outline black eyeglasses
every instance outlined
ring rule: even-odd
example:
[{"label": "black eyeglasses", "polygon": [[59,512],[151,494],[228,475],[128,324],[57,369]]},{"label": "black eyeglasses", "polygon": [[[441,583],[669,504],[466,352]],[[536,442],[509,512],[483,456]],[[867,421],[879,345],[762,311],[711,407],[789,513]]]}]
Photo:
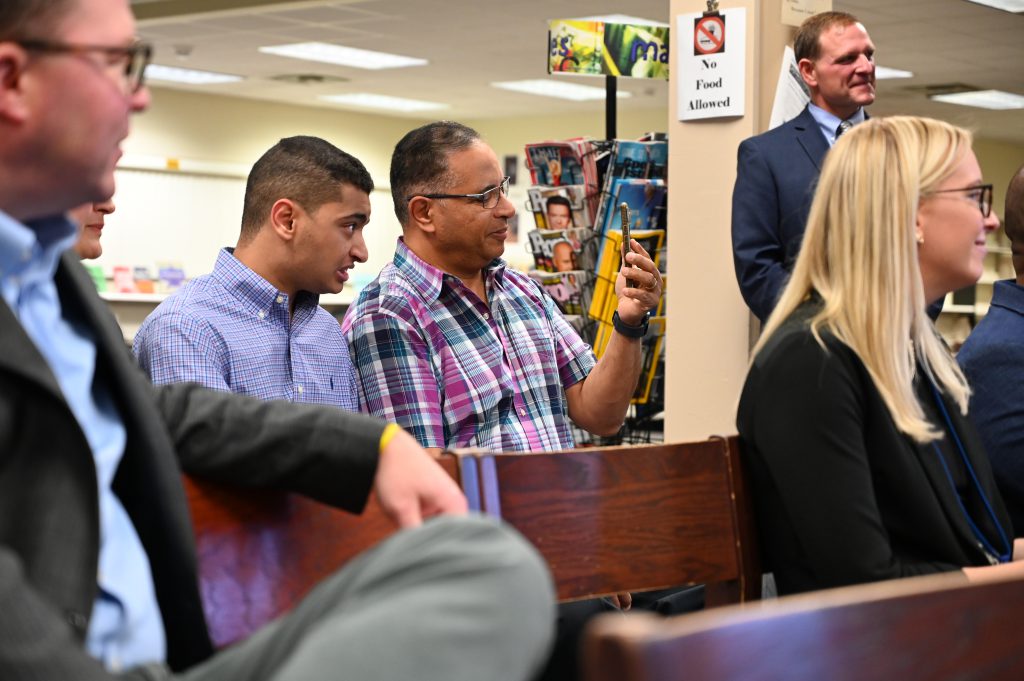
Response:
[{"label": "black eyeglasses", "polygon": [[124,78],[128,94],[134,94],[143,87],[145,70],[151,60],[153,48],[151,44],[139,41],[127,46],[74,45],[65,43],[40,40],[22,40],[16,42],[26,50],[54,54],[63,54],[82,55],[92,53],[100,53],[105,55],[111,64],[124,60]]},{"label": "black eyeglasses", "polygon": [[983,217],[988,218],[991,213],[993,193],[993,184],[986,184],[970,187],[953,189],[935,190],[929,194],[937,194],[955,192],[969,192],[972,198],[976,200]]},{"label": "black eyeglasses", "polygon": [[507,176],[502,179],[499,185],[482,193],[470,194],[445,194],[441,193],[431,194],[417,194],[407,197],[407,201],[417,197],[422,197],[432,199],[463,198],[479,202],[484,209],[492,209],[498,205],[500,196],[508,196],[510,178]]}]

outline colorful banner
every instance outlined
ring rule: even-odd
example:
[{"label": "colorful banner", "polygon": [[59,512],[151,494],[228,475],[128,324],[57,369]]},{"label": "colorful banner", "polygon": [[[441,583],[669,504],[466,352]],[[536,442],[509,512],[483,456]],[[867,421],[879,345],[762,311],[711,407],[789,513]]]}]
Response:
[{"label": "colorful banner", "polygon": [[549,50],[548,73],[571,73],[581,75],[610,75],[627,77],[668,79],[669,67],[669,27],[633,24],[618,24],[599,22],[567,20],[552,20],[549,29]]}]

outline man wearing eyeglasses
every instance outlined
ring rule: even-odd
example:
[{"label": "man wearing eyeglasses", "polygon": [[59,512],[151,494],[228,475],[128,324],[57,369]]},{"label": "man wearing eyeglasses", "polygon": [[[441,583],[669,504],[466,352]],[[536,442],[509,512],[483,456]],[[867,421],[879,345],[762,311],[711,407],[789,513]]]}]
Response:
[{"label": "man wearing eyeglasses", "polygon": [[600,363],[559,312],[555,303],[527,275],[507,267],[501,258],[515,209],[507,196],[508,182],[493,150],[471,128],[448,121],[426,125],[407,134],[395,147],[391,165],[391,186],[396,213],[403,230],[393,260],[360,295],[342,322],[360,375],[361,405],[368,413],[399,423],[432,453],[471,446],[503,451],[560,450],[575,446],[569,419],[588,432],[611,436],[620,429],[640,372],[640,347],[649,314],[661,297],[662,279],[648,254],[636,242],[628,256],[630,287],[621,271],[616,284],[619,297],[615,332]]},{"label": "man wearing eyeglasses", "polygon": [[[1004,230],[1011,243],[1012,261],[1017,278],[997,281],[993,285],[991,303],[988,312],[971,333],[956,356],[972,388],[969,412],[989,455],[999,488],[1018,536],[1024,533],[1024,165],[1011,178],[1005,197]],[[977,190],[984,213],[991,208],[991,184]]]},{"label": "man wearing eyeglasses", "polygon": [[[362,410],[405,427],[433,455],[445,449],[472,447],[502,451],[556,451],[575,447],[569,419],[584,429],[603,436],[618,433],[639,377],[641,338],[645,335],[649,314],[661,298],[662,280],[648,253],[635,241],[615,284],[619,298],[614,332],[600,363],[537,283],[501,260],[515,208],[507,196],[509,183],[493,150],[469,127],[444,120],[415,129],[398,142],[392,156],[390,178],[395,211],[403,230],[393,260],[359,296],[342,323],[359,373]],[[576,676],[577,642],[585,620],[605,607],[597,601],[560,605],[555,648],[542,678],[570,679]],[[629,608],[630,594],[620,594],[619,605]]]},{"label": "man wearing eyeglasses", "polygon": [[[411,437],[395,425],[331,407],[265,402],[188,384],[154,387],[144,379],[123,348],[122,334],[72,251],[77,228],[61,214],[78,204],[110,198],[121,142],[128,133],[130,114],[145,109],[150,98],[141,81],[149,50],[134,43],[134,22],[127,0],[4,0],[0,5],[0,590],[0,679],[63,681],[290,681],[294,679],[528,679],[544,658],[551,632],[552,586],[540,558],[521,538],[491,522],[465,516],[466,502],[456,486]],[[358,513],[372,491],[402,531],[329,578],[292,612],[248,639],[213,655],[197,584],[196,552],[180,478],[181,470],[219,480],[285,488]]]}]

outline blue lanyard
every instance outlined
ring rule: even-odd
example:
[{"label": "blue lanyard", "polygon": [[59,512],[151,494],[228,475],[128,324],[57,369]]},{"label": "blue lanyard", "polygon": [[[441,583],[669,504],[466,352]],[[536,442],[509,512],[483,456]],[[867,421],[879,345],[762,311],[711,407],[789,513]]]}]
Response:
[{"label": "blue lanyard", "polygon": [[959,506],[976,538],[992,563],[1003,563],[1010,562],[1012,555],[1011,545],[976,475],[942,399],[934,384],[929,378],[929,384],[936,402],[972,482],[980,497],[987,512],[998,532],[1006,551],[1001,553],[994,548],[977,525],[966,508],[956,486],[946,461],[936,441],[933,446],[956,498]]}]

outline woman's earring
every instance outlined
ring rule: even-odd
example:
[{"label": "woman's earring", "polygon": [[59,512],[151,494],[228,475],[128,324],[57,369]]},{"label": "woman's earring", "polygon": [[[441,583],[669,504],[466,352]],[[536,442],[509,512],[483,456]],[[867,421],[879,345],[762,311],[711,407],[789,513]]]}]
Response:
[{"label": "woman's earring", "polygon": [[923,245],[925,240],[923,234],[924,233],[918,232],[916,234],[916,241],[918,245]]}]

